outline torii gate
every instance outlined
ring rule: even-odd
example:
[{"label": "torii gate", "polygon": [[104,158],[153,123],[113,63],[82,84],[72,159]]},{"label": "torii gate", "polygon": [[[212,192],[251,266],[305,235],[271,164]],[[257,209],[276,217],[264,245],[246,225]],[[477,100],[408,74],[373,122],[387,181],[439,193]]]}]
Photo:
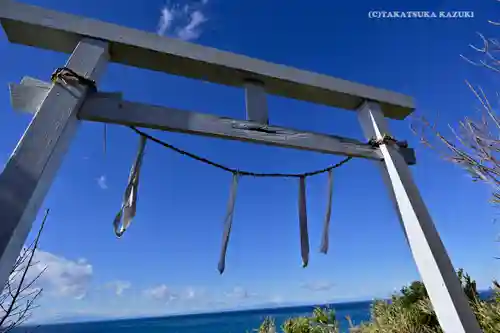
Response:
[{"label": "torii gate", "polygon": [[[12,107],[35,114],[0,175],[0,282],[4,283],[29,233],[33,222],[81,120],[136,126],[244,141],[369,159],[375,161],[389,190],[419,272],[426,287],[441,326],[446,333],[475,333],[481,331],[460,284],[443,244],[411,175],[408,164],[415,164],[413,151],[386,140],[389,130],[386,118],[402,120],[414,110],[412,98],[396,93],[263,61],[116,25],[7,0],[1,0],[0,5],[0,21],[10,42],[72,54],[65,66],[67,77],[55,75],[53,82],[49,83],[25,77],[19,85],[11,85]],[[124,101],[120,94],[91,92],[109,61],[232,86],[243,87],[245,91],[247,121],[219,117]],[[366,138],[379,141],[377,147],[355,140],[333,136],[269,126],[265,93],[356,111]]]}]

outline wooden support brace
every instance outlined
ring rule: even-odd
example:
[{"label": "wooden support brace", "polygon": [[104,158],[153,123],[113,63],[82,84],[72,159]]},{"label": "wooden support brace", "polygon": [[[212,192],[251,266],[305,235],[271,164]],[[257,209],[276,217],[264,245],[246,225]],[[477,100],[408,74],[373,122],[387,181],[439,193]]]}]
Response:
[{"label": "wooden support brace", "polygon": [[380,160],[381,156],[379,150],[365,143],[355,140],[341,137],[263,125],[258,123],[220,117],[212,115],[185,111],[159,106],[149,105],[121,100],[95,94],[87,99],[78,115],[80,119],[148,128],[234,140],[320,152],[325,153],[361,157],[371,159]]},{"label": "wooden support brace", "polygon": [[[477,333],[482,332],[470,307],[449,257],[427,209],[412,178],[411,172],[399,151],[398,147],[388,144],[381,144],[380,148],[384,158],[383,162],[377,162],[380,166],[384,180],[388,185],[391,198],[396,208],[414,259],[443,331],[447,333]],[[384,134],[390,134],[387,123],[378,104],[371,102],[367,102],[358,110],[359,120],[366,137],[381,139]]]},{"label": "wooden support brace", "polygon": [[[378,160],[383,159],[380,150],[357,140],[336,136],[265,125],[259,123],[215,116],[207,114],[179,110],[171,108],[124,101],[120,92],[96,92],[87,97],[78,115],[79,119],[100,122],[142,127],[232,140],[236,140],[289,148]],[[32,113],[36,112],[36,104],[30,100],[43,100],[47,93],[49,84],[26,76],[20,84],[10,83],[12,107],[18,111]],[[416,160],[414,150],[410,148],[399,148],[407,164],[412,165],[416,164]]]},{"label": "wooden support brace", "polygon": [[[30,231],[33,222],[66,152],[78,125],[77,113],[87,94],[88,87],[76,83],[68,85],[59,81],[51,85],[43,99],[36,99],[24,102],[25,107],[33,107],[37,110],[30,124],[7,162],[3,171],[0,176],[0,285],[4,284],[8,278],[14,263]],[[108,46],[106,42],[88,39],[84,39],[78,43],[67,63],[66,67],[86,78],[97,81],[108,63]],[[40,89],[45,89],[44,85],[40,84]],[[41,105],[32,105],[36,102]]]},{"label": "wooden support brace", "polygon": [[[10,97],[11,105],[14,110],[20,112],[35,114],[45,98],[46,98],[52,86],[51,83],[43,81],[28,76],[24,76],[20,83],[21,84],[13,83],[9,83]],[[120,99],[123,97],[121,92],[98,92],[93,94],[94,97]]]},{"label": "wooden support brace", "polygon": [[264,84],[258,81],[247,81],[244,86],[245,90],[246,112],[247,120],[266,125],[269,123],[265,87],[264,89]]},{"label": "wooden support brace", "polygon": [[38,108],[42,105],[43,101],[47,96],[52,87],[51,83],[46,82],[29,77],[25,77],[21,80],[21,84],[10,83],[9,86],[11,100],[11,104],[14,110],[19,111],[28,112],[34,114],[38,111]]}]

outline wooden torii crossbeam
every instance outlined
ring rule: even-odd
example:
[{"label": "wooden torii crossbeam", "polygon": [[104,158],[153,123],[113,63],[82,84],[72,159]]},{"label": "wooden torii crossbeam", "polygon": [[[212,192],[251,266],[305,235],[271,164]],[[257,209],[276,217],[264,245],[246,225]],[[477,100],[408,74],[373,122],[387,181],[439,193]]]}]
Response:
[{"label": "wooden torii crossbeam", "polygon": [[[415,163],[413,151],[384,141],[377,147],[355,140],[334,136],[269,126],[265,96],[272,94],[355,111],[367,139],[381,140],[390,133],[385,117],[402,120],[414,110],[412,98],[400,94],[222,51],[111,24],[8,0],[0,0],[0,22],[10,42],[72,54],[64,68],[78,75],[66,79],[60,76],[49,83],[25,77],[20,85],[11,84],[11,93],[13,108],[33,113],[32,120],[0,175],[0,282],[4,283],[29,233],[33,222],[81,120],[130,125],[287,147],[374,160],[380,169],[404,231],[416,264],[431,300],[442,328],[447,333],[481,332],[479,327],[434,224],[413,180],[408,165]],[[97,84],[109,61],[217,83],[245,88],[247,120],[239,120],[124,101],[120,94],[91,91],[89,83]]]}]

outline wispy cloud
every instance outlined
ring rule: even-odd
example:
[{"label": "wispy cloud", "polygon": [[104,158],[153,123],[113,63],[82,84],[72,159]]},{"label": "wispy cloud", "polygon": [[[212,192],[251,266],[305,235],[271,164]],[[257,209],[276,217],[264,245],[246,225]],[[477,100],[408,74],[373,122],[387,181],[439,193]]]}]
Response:
[{"label": "wispy cloud", "polygon": [[118,296],[122,296],[125,290],[129,289],[131,288],[131,284],[129,281],[125,281],[115,280],[117,281],[112,281],[107,284],[106,286],[114,291],[114,293]]},{"label": "wispy cloud", "polygon": [[107,180],[106,176],[105,175],[101,175],[98,179],[97,177],[97,183],[100,188],[104,190],[108,189]]},{"label": "wispy cloud", "polygon": [[313,291],[325,291],[330,290],[335,286],[333,283],[324,281],[318,281],[314,282],[311,282],[305,283],[301,285],[302,288],[307,289]]},{"label": "wispy cloud", "polygon": [[174,300],[178,298],[176,294],[172,292],[170,288],[169,288],[164,284],[163,284],[144,290],[144,295],[153,299],[161,301],[166,301],[166,302]]},{"label": "wispy cloud", "polygon": [[181,3],[167,3],[161,10],[157,31],[158,35],[170,35],[187,41],[199,38],[202,33],[202,25],[208,20],[203,11],[205,6],[208,4],[208,0],[202,0],[196,3],[186,4],[182,5]]},{"label": "wispy cloud", "polygon": [[197,295],[197,293],[195,289],[191,287],[188,287],[186,291],[186,298],[189,299],[194,299]]},{"label": "wispy cloud", "polygon": [[271,297],[270,302],[271,303],[279,304],[284,303],[284,299],[283,297],[279,295],[276,295]]},{"label": "wispy cloud", "polygon": [[189,21],[187,25],[183,27],[178,30],[177,34],[180,39],[187,40],[192,40],[196,39],[200,36],[201,32],[200,26],[207,20],[202,12],[197,10],[191,13]]},{"label": "wispy cloud", "polygon": [[241,299],[246,299],[255,296],[255,294],[250,293],[245,289],[241,287],[235,287],[230,291],[225,293],[225,296],[230,298]]},{"label": "wispy cloud", "polygon": [[164,35],[170,27],[173,20],[175,11],[171,8],[167,8],[166,6],[162,8],[161,13],[160,19],[159,21],[157,33],[160,35]]}]

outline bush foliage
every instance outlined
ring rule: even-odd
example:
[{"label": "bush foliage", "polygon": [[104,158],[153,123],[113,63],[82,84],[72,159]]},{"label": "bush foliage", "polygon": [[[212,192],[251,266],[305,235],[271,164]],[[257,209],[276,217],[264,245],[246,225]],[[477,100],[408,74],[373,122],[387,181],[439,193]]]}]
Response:
[{"label": "bush foliage", "polygon": [[[442,333],[442,332],[425,287],[421,281],[415,281],[409,285],[403,287],[399,293],[395,294],[388,300],[378,300],[373,303],[371,310],[371,321],[355,327],[347,317],[351,327],[350,333]],[[469,275],[460,270],[457,273],[464,291],[484,333],[500,333],[500,286],[495,280],[493,284],[493,291],[492,296],[486,299],[481,299],[477,290],[476,283]],[[325,307],[315,309],[310,317],[297,317],[286,320],[280,330],[285,333],[340,333],[339,327],[334,310]],[[259,333],[275,333],[276,329],[274,319],[266,318],[259,328],[255,331]]]}]

